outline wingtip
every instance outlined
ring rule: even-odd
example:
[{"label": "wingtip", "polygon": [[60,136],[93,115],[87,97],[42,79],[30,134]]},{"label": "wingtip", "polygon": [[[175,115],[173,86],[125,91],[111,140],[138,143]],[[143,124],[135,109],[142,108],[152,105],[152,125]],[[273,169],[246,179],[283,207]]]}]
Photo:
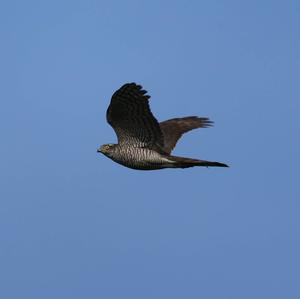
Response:
[{"label": "wingtip", "polygon": [[186,117],[182,119],[188,119],[186,120],[191,119],[189,120],[193,121],[199,125],[199,127],[203,128],[207,128],[215,126],[214,125],[214,121],[211,120],[207,117],[192,116],[188,116],[190,117]]}]

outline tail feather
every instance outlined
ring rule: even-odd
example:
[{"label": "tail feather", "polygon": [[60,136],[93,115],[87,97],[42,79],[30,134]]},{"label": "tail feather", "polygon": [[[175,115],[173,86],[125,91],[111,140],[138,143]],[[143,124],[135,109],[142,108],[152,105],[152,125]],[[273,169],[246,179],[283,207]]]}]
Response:
[{"label": "tail feather", "polygon": [[214,162],[210,161],[202,160],[188,158],[173,156],[168,156],[168,159],[174,162],[176,162],[176,167],[181,168],[185,168],[197,166],[212,167],[230,167],[226,164],[218,162]]}]

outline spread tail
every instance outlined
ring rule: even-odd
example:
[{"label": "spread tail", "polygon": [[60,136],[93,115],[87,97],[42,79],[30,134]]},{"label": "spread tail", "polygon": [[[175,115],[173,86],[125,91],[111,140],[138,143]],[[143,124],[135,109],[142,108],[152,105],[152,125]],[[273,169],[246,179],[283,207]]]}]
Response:
[{"label": "spread tail", "polygon": [[212,167],[229,167],[229,166],[223,163],[218,162],[214,162],[210,161],[202,160],[188,158],[173,156],[168,156],[168,160],[170,160],[174,162],[177,162],[173,165],[177,168],[185,168],[197,166]]}]

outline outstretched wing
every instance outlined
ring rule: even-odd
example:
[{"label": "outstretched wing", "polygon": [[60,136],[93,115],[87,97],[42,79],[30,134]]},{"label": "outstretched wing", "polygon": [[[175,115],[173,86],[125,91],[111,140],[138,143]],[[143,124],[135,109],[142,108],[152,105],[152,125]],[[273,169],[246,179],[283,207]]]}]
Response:
[{"label": "outstretched wing", "polygon": [[159,124],[151,112],[148,100],[151,97],[145,93],[148,91],[143,90],[141,86],[134,83],[128,83],[124,85],[113,94],[111,101],[106,114],[108,123],[112,126],[116,133],[119,144],[139,147],[156,148],[154,147],[163,148],[164,142],[162,133]]},{"label": "outstretched wing", "polygon": [[192,117],[176,118],[172,119],[162,122],[159,124],[164,136],[164,146],[163,151],[170,154],[177,142],[183,134],[191,130],[198,128],[206,128],[212,126],[213,122],[207,118],[203,117],[200,118],[195,116],[190,116]]}]

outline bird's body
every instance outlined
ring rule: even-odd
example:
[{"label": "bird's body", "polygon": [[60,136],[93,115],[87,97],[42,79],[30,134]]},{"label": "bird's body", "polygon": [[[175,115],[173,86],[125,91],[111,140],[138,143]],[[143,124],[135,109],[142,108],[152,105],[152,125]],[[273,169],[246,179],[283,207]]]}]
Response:
[{"label": "bird's body", "polygon": [[152,170],[166,168],[167,166],[171,167],[171,165],[175,163],[173,162],[156,151],[147,148],[135,147],[128,147],[124,148],[124,147],[117,144],[116,145],[112,145],[110,153],[107,156],[114,161],[122,165],[133,169],[144,170]]},{"label": "bird's body", "polygon": [[196,166],[212,166],[227,167],[226,164],[220,163],[174,156],[170,155],[178,140],[183,134],[195,128],[208,127],[213,123],[207,118],[201,118],[193,116],[182,118],[177,118],[158,123],[152,114],[149,107],[148,100],[150,96],[146,95],[146,91],[140,86],[133,83],[123,85],[112,97],[111,103],[107,111],[107,119],[116,132],[118,139],[118,144],[106,144],[100,147],[99,151],[114,161],[122,165],[133,169],[144,170],[151,170],[167,168],[186,168]]}]

